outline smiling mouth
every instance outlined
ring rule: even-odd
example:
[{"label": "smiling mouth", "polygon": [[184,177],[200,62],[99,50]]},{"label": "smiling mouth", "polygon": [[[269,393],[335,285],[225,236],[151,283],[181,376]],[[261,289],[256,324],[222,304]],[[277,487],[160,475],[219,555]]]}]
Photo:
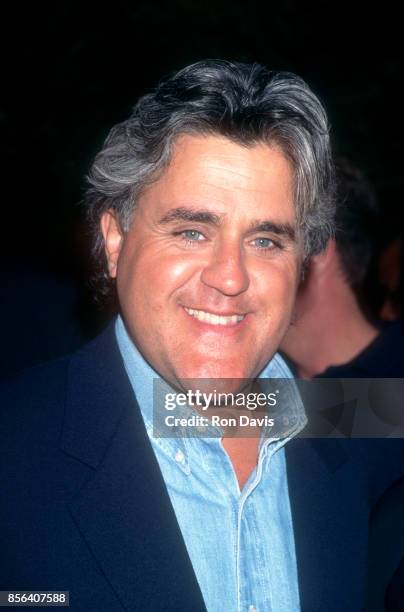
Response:
[{"label": "smiling mouth", "polygon": [[217,325],[226,326],[235,325],[239,323],[244,319],[246,315],[238,315],[238,314],[223,316],[225,315],[218,315],[201,310],[198,310],[184,307],[184,310],[191,316],[202,322],[207,323],[213,325]]}]

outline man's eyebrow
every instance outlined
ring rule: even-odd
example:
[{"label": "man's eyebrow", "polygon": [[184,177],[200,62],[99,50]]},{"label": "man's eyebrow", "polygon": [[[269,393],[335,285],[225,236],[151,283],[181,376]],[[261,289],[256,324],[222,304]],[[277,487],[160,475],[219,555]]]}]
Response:
[{"label": "man's eyebrow", "polygon": [[170,210],[159,220],[159,224],[168,224],[174,221],[183,221],[196,222],[209,223],[215,225],[220,225],[220,217],[216,214],[206,210],[195,210],[182,207],[178,207]]},{"label": "man's eyebrow", "polygon": [[[159,221],[159,224],[165,225],[175,221],[181,221],[207,223],[218,226],[221,221],[221,217],[213,212],[206,210],[198,210],[182,207],[178,207],[169,210]],[[296,241],[296,232],[294,227],[288,223],[280,223],[269,220],[255,220],[249,226],[249,233],[256,232],[268,232],[285,237],[292,241]]]},{"label": "man's eyebrow", "polygon": [[250,224],[249,232],[253,233],[260,232],[267,232],[282,236],[288,239],[292,242],[296,240],[296,230],[291,224],[287,223],[280,223],[269,220],[263,221],[255,221]]}]

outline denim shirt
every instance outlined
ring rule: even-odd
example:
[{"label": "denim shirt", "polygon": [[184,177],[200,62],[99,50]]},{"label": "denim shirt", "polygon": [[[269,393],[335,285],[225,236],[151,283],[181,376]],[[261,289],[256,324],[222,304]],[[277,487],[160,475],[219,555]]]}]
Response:
[{"label": "denim shirt", "polygon": [[[293,527],[290,507],[284,445],[305,426],[306,422],[303,406],[297,391],[288,398],[289,412],[293,414],[292,425],[284,436],[261,438],[257,465],[241,491],[231,462],[222,445],[220,437],[157,437],[153,435],[153,379],[160,378],[136,349],[126,330],[122,319],[118,317],[116,323],[116,335],[127,373],[134,390],[151,444],[161,470],[205,603],[208,612],[299,612],[300,608]],[[259,377],[291,379],[291,373],[279,355],[275,355]],[[175,558],[172,566],[175,572]]]}]

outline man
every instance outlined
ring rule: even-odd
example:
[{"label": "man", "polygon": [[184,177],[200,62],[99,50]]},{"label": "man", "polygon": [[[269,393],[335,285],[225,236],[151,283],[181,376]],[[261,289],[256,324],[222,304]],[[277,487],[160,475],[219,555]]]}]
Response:
[{"label": "man", "polygon": [[401,321],[385,324],[372,320],[368,315],[369,308],[366,302],[365,281],[370,265],[378,218],[378,207],[376,197],[373,190],[361,172],[346,160],[338,161],[336,227],[335,238],[331,239],[324,251],[311,258],[298,294],[292,323],[280,347],[295,366],[298,376],[302,378],[321,376],[327,378],[383,378],[404,376],[404,340]]},{"label": "man", "polygon": [[283,426],[248,437],[215,436],[211,424],[204,435],[163,436],[153,401],[153,380],[161,381],[174,393],[188,393],[189,403],[196,396],[198,380],[211,392],[215,385],[234,395],[259,378],[289,378],[289,370],[275,353],[289,324],[303,263],[324,247],[332,232],[333,182],[326,117],[320,103],[304,82],[295,75],[269,72],[262,66],[217,61],[199,62],[162,81],[155,91],[139,100],[130,119],[112,129],[91,170],[87,206],[96,235],[95,252],[107,265],[100,279],[116,284],[121,316],[98,339],[75,355],[34,371],[4,393],[4,488],[6,502],[2,509],[3,560],[1,574],[1,589],[70,590],[70,606],[75,610],[304,611],[361,610],[365,586],[367,522],[370,506],[401,472],[401,449],[377,445],[371,453],[333,440],[296,440],[306,421],[299,397],[292,387],[286,400],[288,417]]}]

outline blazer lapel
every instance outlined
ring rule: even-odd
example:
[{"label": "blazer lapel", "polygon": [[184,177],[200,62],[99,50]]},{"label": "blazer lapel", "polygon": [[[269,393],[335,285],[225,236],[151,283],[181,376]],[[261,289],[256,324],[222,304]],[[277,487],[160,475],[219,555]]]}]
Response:
[{"label": "blazer lapel", "polygon": [[301,612],[341,612],[362,610],[366,570],[366,548],[369,510],[366,493],[359,469],[339,440],[335,439],[312,440],[299,438],[291,441],[285,447],[291,508],[294,529],[301,608]]},{"label": "blazer lapel", "polygon": [[181,610],[205,610],[201,593],[160,471],[148,438],[139,409],[124,369],[112,326],[104,334],[73,359],[70,374],[70,394],[61,446],[65,452],[93,468],[95,474],[69,503],[71,514],[105,576],[115,591],[125,609]]}]

